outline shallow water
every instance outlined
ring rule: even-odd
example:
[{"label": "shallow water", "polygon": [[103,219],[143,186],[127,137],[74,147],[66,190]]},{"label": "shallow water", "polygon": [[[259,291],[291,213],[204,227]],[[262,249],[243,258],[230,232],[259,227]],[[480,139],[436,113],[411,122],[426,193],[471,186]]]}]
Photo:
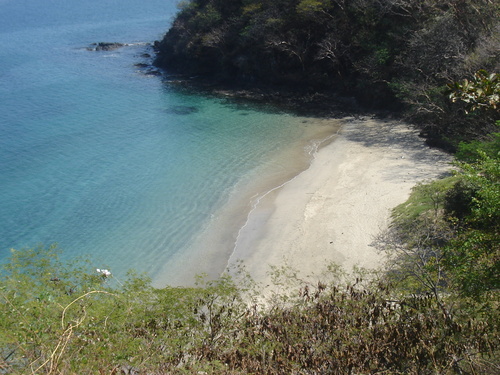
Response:
[{"label": "shallow water", "polygon": [[[191,258],[182,255],[197,253],[196,260],[204,259],[203,249],[194,244],[224,213],[233,225],[216,231],[223,240],[214,240],[215,248],[223,241],[220,253],[212,247],[205,261],[223,264],[239,225],[244,219],[252,198],[293,175],[306,166],[316,143],[330,131],[323,125],[261,107],[246,106],[228,101],[180,92],[157,77],[143,74],[134,64],[149,62],[144,53],[152,53],[146,44],[162,37],[176,11],[176,1],[102,0],[55,0],[42,2],[35,0],[2,0],[0,7],[0,260],[5,260],[10,250],[57,242],[67,258],[79,255],[89,257],[97,268],[109,267],[119,278],[130,268],[156,277],[160,274],[180,275],[198,266],[187,264]],[[132,44],[121,49],[105,52],[87,51],[89,44],[102,41]],[[178,277],[161,278],[168,282]]]}]

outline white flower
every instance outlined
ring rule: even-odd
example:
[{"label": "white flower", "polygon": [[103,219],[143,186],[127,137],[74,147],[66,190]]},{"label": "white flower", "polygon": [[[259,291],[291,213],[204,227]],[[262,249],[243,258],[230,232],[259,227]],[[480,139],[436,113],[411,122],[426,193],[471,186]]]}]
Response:
[{"label": "white flower", "polygon": [[103,276],[103,277],[107,277],[111,276],[111,272],[109,270],[105,269],[97,269],[95,270]]}]

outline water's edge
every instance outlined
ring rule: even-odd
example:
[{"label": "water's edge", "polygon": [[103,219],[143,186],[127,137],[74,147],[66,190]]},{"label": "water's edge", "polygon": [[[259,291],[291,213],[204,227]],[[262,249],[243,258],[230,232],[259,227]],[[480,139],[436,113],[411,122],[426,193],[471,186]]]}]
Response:
[{"label": "water's edge", "polygon": [[[302,118],[311,124],[308,135],[299,142],[290,146],[287,150],[272,156],[268,162],[261,165],[240,180],[231,191],[223,205],[212,215],[211,219],[198,234],[192,244],[181,255],[170,260],[153,279],[153,283],[156,287],[171,286],[193,286],[198,275],[214,280],[234,266],[233,257],[236,247],[241,245],[240,235],[243,230],[247,230],[248,218],[259,205],[310,167],[318,151],[322,148],[334,141],[342,125],[342,119],[332,119]],[[173,274],[171,269],[184,269],[182,273]],[[280,171],[275,171],[276,165],[280,165]]]}]

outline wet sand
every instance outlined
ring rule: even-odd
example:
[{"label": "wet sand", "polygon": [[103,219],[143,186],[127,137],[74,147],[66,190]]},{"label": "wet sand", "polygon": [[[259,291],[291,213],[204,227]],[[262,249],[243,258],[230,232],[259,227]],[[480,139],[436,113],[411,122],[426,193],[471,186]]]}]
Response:
[{"label": "wet sand", "polygon": [[278,138],[276,142],[277,147],[265,161],[247,174],[227,193],[225,201],[217,210],[212,213],[211,218],[200,232],[187,247],[174,254],[155,276],[152,284],[157,287],[172,286],[191,286],[195,284],[196,275],[204,275],[209,279],[215,279],[225,272],[239,236],[240,231],[247,221],[249,213],[254,211],[258,205],[261,209],[260,201],[263,196],[267,199],[274,192],[310,166],[318,149],[332,140],[338,132],[341,126],[341,121],[337,119],[321,119],[306,117],[298,117],[294,119],[302,134],[294,143],[282,144]]}]

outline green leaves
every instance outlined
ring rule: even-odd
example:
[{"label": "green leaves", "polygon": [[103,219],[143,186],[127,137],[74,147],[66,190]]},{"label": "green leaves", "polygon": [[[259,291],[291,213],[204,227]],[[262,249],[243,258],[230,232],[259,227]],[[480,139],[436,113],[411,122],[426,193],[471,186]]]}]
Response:
[{"label": "green leaves", "polygon": [[500,286],[500,134],[492,134],[489,141],[460,144],[456,164],[458,168],[454,176],[415,187],[409,200],[395,209],[393,226],[380,243],[384,249],[389,251],[393,267],[391,273],[393,280],[404,281],[405,290],[433,292],[438,300],[445,293],[454,293],[482,300],[491,298],[491,293],[497,293]]},{"label": "green leaves", "polygon": [[482,110],[496,110],[500,109],[500,74],[494,73],[489,73],[485,70],[479,70],[474,74],[474,78],[470,81],[466,79],[460,82],[456,82],[448,84],[449,91],[448,95],[452,102],[463,101],[467,107],[467,112],[472,112]]},{"label": "green leaves", "polygon": [[297,3],[296,10],[299,15],[306,16],[312,16],[316,13],[326,12],[331,6],[331,1],[327,0],[302,0]]},{"label": "green leaves", "polygon": [[[461,293],[478,298],[489,295],[489,291],[500,289],[500,150],[499,135],[495,134],[493,141],[483,143],[472,153],[469,145],[461,144],[459,156],[468,161],[456,163],[461,168],[457,175],[460,181],[451,192],[450,199],[459,196],[462,203],[461,215],[457,215],[457,234],[446,248],[446,264],[449,275]],[[450,213],[455,215],[456,209]],[[472,155],[477,155],[475,160]]]}]

